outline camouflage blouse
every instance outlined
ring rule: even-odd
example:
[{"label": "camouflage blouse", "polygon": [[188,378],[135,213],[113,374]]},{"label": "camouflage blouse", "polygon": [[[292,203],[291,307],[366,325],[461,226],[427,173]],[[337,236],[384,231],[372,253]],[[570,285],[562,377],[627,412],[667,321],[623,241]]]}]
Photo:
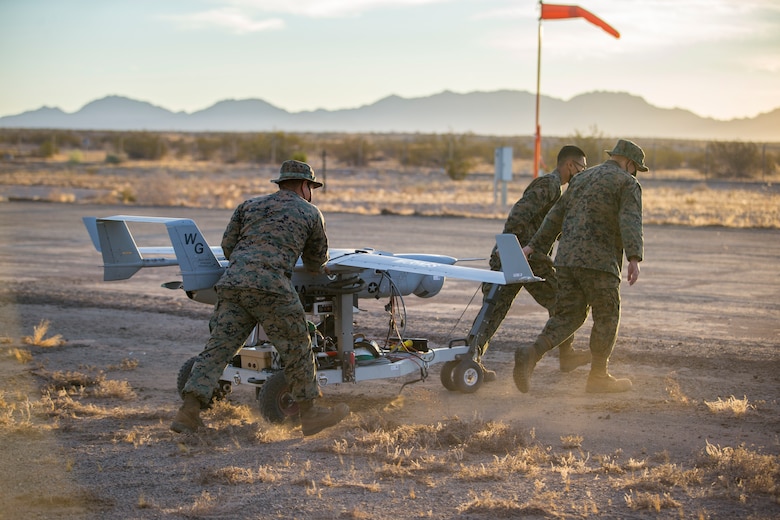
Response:
[{"label": "camouflage blouse", "polygon": [[295,264],[300,256],[306,269],[313,272],[319,272],[328,260],[328,244],[323,216],[318,208],[291,191],[280,190],[272,194],[249,199],[236,208],[224,233],[221,245],[229,266],[217,284],[218,286],[255,288],[273,292],[286,292],[292,289],[291,278]]},{"label": "camouflage blouse", "polygon": [[503,232],[515,234],[521,245],[526,245],[541,225],[546,215],[561,196],[561,177],[557,169],[546,175],[534,179],[524,191],[523,195],[514,205],[510,211]]},{"label": "camouflage blouse", "polygon": [[550,211],[529,245],[536,251],[548,251],[556,238],[560,234],[555,265],[561,267],[582,267],[611,273],[620,278],[624,249],[626,258],[636,257],[640,262],[643,257],[643,235],[641,187],[636,178],[620,168],[615,161],[609,160],[604,163],[575,175],[570,182],[567,190]]}]

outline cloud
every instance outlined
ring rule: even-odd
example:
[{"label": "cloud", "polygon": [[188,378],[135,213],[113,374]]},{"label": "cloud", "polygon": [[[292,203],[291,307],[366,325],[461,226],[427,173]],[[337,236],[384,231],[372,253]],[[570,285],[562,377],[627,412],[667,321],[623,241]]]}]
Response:
[{"label": "cloud", "polygon": [[164,16],[164,18],[174,21],[185,29],[194,30],[217,28],[226,29],[236,34],[241,34],[282,29],[286,26],[281,18],[268,18],[259,20],[253,19],[250,15],[233,8],[227,7],[189,14]]},{"label": "cloud", "polygon": [[383,8],[404,8],[414,6],[450,2],[454,0],[223,0],[228,4],[237,8],[257,10],[271,13],[288,14],[313,18],[333,18],[358,16],[366,12]]},{"label": "cloud", "polygon": [[[608,38],[600,38],[593,32],[595,28],[583,20],[551,20],[543,22],[546,32],[553,37],[545,40],[545,48],[553,52],[580,53],[606,52],[613,53],[623,48],[633,53],[662,52],[694,45],[726,45],[756,38],[760,34],[777,33],[777,21],[780,16],[780,4],[775,0],[691,0],[683,2],[676,0],[647,0],[617,3],[610,0],[593,0],[585,7],[621,32],[621,42],[617,44]],[[525,36],[533,23],[534,37],[540,9],[530,6],[510,6],[502,9],[487,10],[474,17],[478,19],[518,20],[518,27],[511,30],[504,28],[491,35],[485,42],[491,48],[514,51],[528,50],[530,43],[518,36],[518,29]]]},{"label": "cloud", "polygon": [[211,2],[219,6],[210,10],[186,14],[164,16],[163,18],[174,21],[184,28],[190,30],[197,30],[215,28],[223,28],[237,34],[283,29],[285,25],[283,18],[273,17],[258,20],[258,16],[281,15],[290,15],[311,18],[341,18],[358,16],[366,12],[383,8],[403,8],[415,6],[450,2],[454,0],[281,0],[215,0]]},{"label": "cloud", "polygon": [[769,54],[762,56],[755,56],[748,59],[748,63],[754,70],[771,74],[775,74],[780,73],[780,58],[773,54]]}]

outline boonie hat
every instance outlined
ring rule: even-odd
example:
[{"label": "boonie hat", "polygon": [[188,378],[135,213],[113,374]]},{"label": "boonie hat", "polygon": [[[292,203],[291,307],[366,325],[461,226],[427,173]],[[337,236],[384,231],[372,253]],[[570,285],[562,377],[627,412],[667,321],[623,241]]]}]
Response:
[{"label": "boonie hat", "polygon": [[626,157],[636,163],[638,170],[644,172],[648,171],[647,167],[644,163],[645,154],[641,148],[633,142],[629,140],[620,139],[612,151],[605,150],[610,156],[614,155],[618,155]]},{"label": "boonie hat", "polygon": [[287,160],[281,164],[279,177],[276,179],[272,179],[271,182],[279,184],[281,182],[289,180],[305,180],[310,182],[315,189],[324,185],[321,182],[317,181],[314,175],[314,171],[309,164],[295,160]]}]

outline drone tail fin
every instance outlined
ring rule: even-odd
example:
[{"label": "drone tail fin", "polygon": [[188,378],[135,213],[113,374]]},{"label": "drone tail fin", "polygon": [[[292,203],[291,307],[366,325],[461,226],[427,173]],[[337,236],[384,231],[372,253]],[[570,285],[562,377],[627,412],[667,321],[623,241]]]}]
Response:
[{"label": "drone tail fin", "polygon": [[177,259],[181,270],[183,289],[187,291],[195,291],[210,288],[218,281],[224,271],[224,267],[220,262],[215,253],[206,241],[202,233],[193,220],[187,219],[175,219],[165,223]]},{"label": "drone tail fin", "polygon": [[139,250],[125,222],[121,221],[108,221],[86,216],[83,220],[95,247],[102,254],[104,266],[104,281],[111,281],[128,279],[144,266],[143,260]]},{"label": "drone tail fin", "polygon": [[517,238],[514,234],[497,234],[496,241],[501,261],[502,268],[506,283],[526,283],[530,282],[543,281],[543,278],[535,276],[524,254]]}]

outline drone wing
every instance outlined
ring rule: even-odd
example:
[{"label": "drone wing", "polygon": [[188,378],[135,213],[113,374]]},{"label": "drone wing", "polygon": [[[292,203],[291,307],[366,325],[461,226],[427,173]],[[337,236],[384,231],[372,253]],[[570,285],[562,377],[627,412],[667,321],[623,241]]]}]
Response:
[{"label": "drone wing", "polygon": [[351,253],[345,253],[330,260],[328,266],[345,266],[390,271],[398,271],[462,279],[503,285],[513,283],[526,283],[544,280],[534,275],[514,234],[500,234],[495,236],[502,261],[504,272],[452,265],[457,260],[451,257],[434,258],[433,254],[424,258],[433,258],[433,261],[413,258],[414,255],[394,255],[386,253],[378,253],[371,250],[356,250]]},{"label": "drone wing", "polygon": [[[182,277],[181,287],[186,291],[211,290],[228,264],[220,247],[209,246],[202,233],[192,219],[122,215],[102,218],[85,217],[83,221],[97,250],[102,253],[104,264],[104,280],[123,280],[131,277],[142,268],[153,267],[178,266]],[[499,284],[536,282],[543,280],[534,275],[515,236],[511,234],[496,235],[497,244],[504,272],[453,265],[459,260],[448,256],[432,254],[395,254],[368,249],[348,250],[331,250],[331,259],[327,265],[332,268],[346,270],[372,269],[378,271],[401,272],[430,276],[440,280],[438,284],[446,277]],[[165,225],[171,246],[138,246],[127,223],[152,223]],[[304,270],[300,260],[295,270]]]}]

